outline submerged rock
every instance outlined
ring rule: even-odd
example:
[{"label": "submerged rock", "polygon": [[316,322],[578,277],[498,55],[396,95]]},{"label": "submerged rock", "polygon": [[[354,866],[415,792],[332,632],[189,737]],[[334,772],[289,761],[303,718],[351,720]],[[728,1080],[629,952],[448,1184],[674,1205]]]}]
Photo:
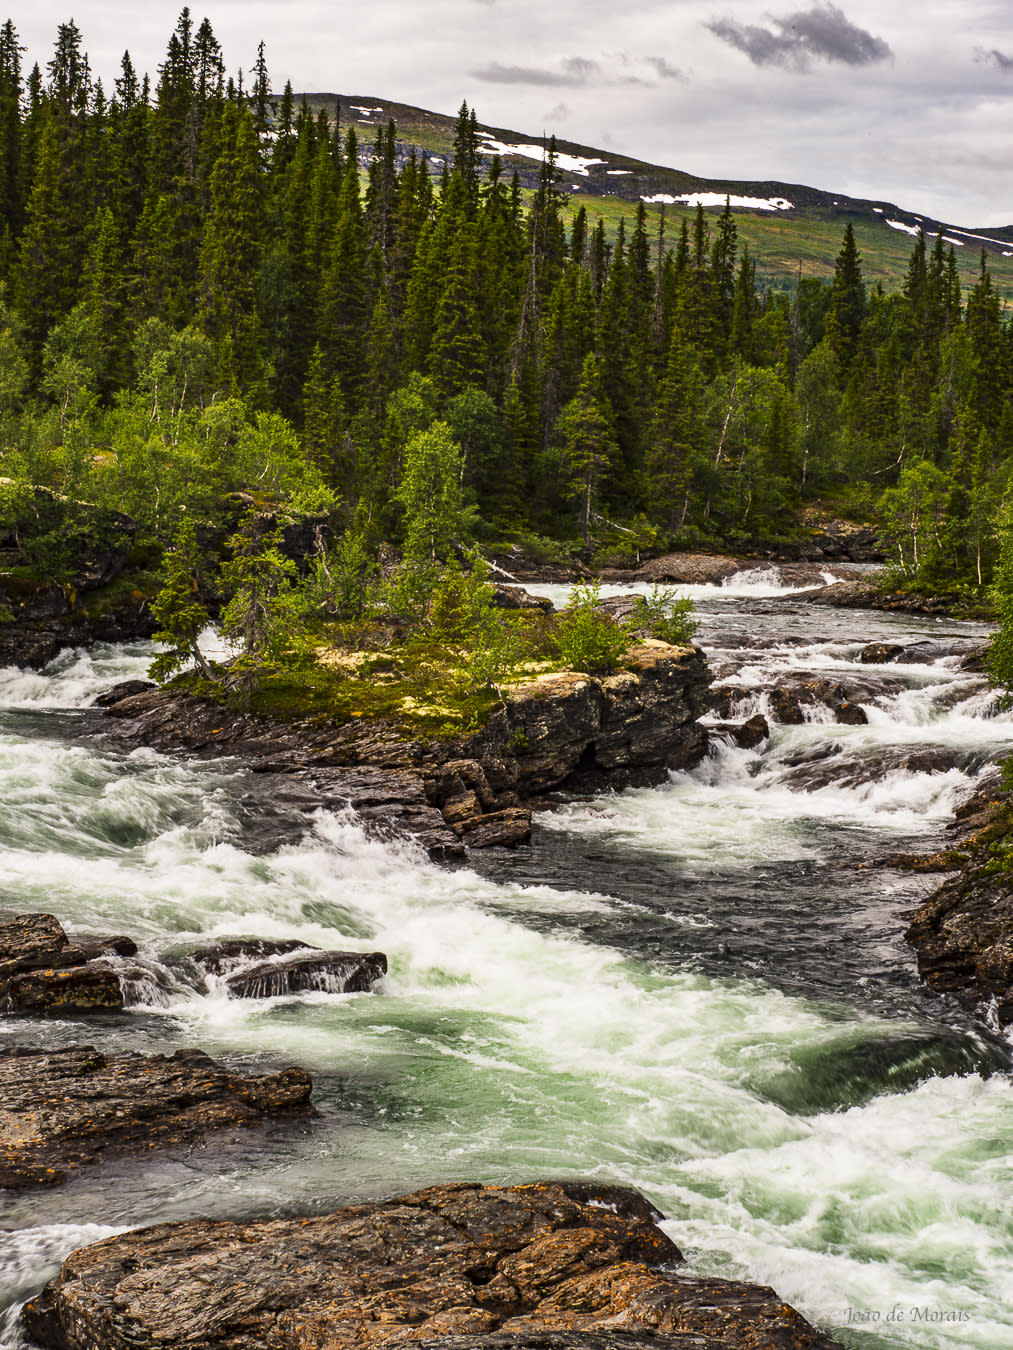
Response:
[{"label": "submerged rock", "polygon": [[681,1252],[655,1223],[658,1216],[635,1191],[596,1183],[549,1182],[503,1188],[468,1184],[442,1185],[382,1203],[356,1205],[326,1216],[247,1223],[192,1221],[130,1232],[75,1252],[41,1294],[24,1307],[24,1324],[39,1344],[66,1350],[196,1345],[234,1350],[301,1350],[313,1346],[350,1350],[410,1342],[481,1347],[682,1347],[711,1350],[834,1350],[835,1343],[781,1301],[769,1287],[680,1275]]},{"label": "submerged rock", "polygon": [[307,1110],[311,1087],[310,1075],[295,1067],[257,1078],[234,1074],[198,1050],[179,1050],[173,1055],[104,1054],[88,1046],[55,1051],[17,1047],[0,1052],[0,1186],[17,1189],[60,1184],[82,1167],[102,1161],[109,1153],[147,1153],[151,1148],[187,1145],[203,1140],[209,1131],[256,1124],[270,1116]]}]

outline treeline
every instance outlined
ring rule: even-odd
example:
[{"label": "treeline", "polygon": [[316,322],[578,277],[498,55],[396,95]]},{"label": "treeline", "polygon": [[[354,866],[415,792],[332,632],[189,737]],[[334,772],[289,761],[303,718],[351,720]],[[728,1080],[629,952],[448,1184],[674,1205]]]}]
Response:
[{"label": "treeline", "polygon": [[404,155],[393,124],[378,129],[367,159],[351,126],[271,88],[262,45],[248,81],[229,77],[213,30],[183,10],[153,87],[126,56],[110,97],[92,74],[75,24],[61,25],[51,61],[26,75],[13,23],[0,29],[0,475],[122,507],[165,543],[173,539],[182,510],[208,517],[229,490],[328,506],[374,539],[402,543],[404,447],[436,426],[459,448],[452,460],[478,537],[548,536],[605,556],[645,548],[736,542],[791,534],[799,504],[816,497],[884,514],[898,542],[898,564],[923,585],[988,580],[1013,449],[1013,338],[984,263],[972,293],[962,296],[951,244],[917,238],[902,293],[868,292],[849,225],[831,282],[804,278],[792,296],[757,292],[753,259],[738,244],[732,211],[667,228],[664,213],[650,228],[644,205],[614,239],[558,191],[552,143],[533,192],[482,155],[474,111],[461,107],[452,156],[435,178],[418,154]]}]

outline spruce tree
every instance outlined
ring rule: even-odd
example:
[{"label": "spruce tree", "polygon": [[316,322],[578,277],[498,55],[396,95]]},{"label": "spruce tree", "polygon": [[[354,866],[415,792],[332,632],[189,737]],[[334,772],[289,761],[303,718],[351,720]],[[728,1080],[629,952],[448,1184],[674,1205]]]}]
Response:
[{"label": "spruce tree", "polygon": [[256,303],[256,280],[261,257],[261,192],[256,134],[249,111],[232,104],[223,111],[223,146],[211,177],[211,207],[201,240],[199,313],[204,330],[220,352],[220,366],[224,377],[230,370],[241,389],[253,389],[263,377],[260,322]]},{"label": "spruce tree", "polygon": [[842,246],[835,263],[835,271],[830,293],[826,324],[826,334],[840,370],[845,374],[849,371],[857,349],[860,330],[867,310],[866,292],[852,226],[850,222],[846,226]]}]

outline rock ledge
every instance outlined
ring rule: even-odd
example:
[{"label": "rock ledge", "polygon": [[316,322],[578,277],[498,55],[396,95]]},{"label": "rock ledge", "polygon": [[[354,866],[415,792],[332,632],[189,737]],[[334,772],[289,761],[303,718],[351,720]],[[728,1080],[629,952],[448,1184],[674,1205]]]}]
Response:
[{"label": "rock ledge", "polygon": [[806,1321],[767,1287],[679,1275],[680,1251],[654,1223],[660,1217],[637,1192],[598,1183],[548,1182],[502,1188],[465,1184],[439,1186],[382,1203],[357,1205],[326,1216],[247,1223],[191,1221],[127,1233],[76,1252],[22,1315],[28,1331],[41,1345],[66,1350],[116,1350],[196,1346],[229,1350],[357,1350],[416,1342],[473,1347],[608,1346],[742,1350],[833,1350],[836,1344]]}]

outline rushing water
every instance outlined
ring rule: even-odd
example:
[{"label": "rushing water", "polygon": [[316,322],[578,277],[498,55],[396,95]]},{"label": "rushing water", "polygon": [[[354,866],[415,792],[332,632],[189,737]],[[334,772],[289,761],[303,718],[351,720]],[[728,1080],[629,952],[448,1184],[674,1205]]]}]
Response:
[{"label": "rushing water", "polygon": [[[63,655],[43,674],[0,671],[0,905],[52,911],[71,929],[129,932],[141,943],[128,1015],[75,1020],[4,1019],[0,1042],[166,1051],[193,1044],[240,1066],[304,1065],[314,1073],[318,1117],[152,1161],[112,1164],[51,1193],[2,1196],[0,1205],[0,1346],[20,1345],[15,1311],[74,1248],[126,1227],[198,1215],[258,1216],[314,1212],[451,1178],[501,1182],[584,1173],[637,1185],[670,1217],[668,1229],[699,1272],[764,1281],[850,1346],[1006,1350],[1013,1344],[1013,1199],[1010,1047],[986,1021],[921,987],[902,937],[906,916],[936,882],[876,865],[889,852],[931,850],[988,759],[1013,744],[1013,725],[951,650],[981,639],[973,624],[810,608],[761,573],[732,587],[689,587],[705,619],[700,637],[722,682],[739,687],[739,714],[764,709],[763,686],[810,671],[857,687],[870,724],[851,728],[823,720],[779,729],[755,752],[717,743],[705,763],[659,788],[576,801],[540,818],[530,849],[491,852],[454,871],[365,836],[352,816],[315,815],[300,843],[266,851],[255,829],[262,786],[235,763],[197,766],[143,751],[125,755],[84,734],[101,724],[88,703],[102,687],[145,672],[146,646]],[[387,952],[391,968],[379,994],[234,1000],[201,985],[187,953],[228,934],[302,939],[315,945]],[[930,664],[859,666],[863,642],[932,642]]]}]

